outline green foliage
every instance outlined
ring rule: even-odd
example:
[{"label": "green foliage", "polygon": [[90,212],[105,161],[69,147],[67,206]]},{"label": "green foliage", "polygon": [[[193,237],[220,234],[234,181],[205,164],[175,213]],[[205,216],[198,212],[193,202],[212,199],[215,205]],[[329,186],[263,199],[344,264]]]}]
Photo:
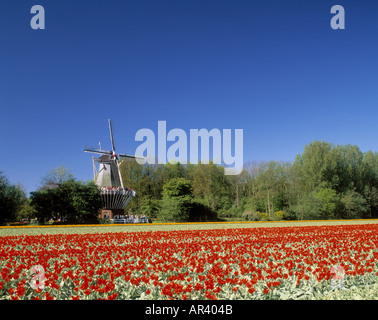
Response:
[{"label": "green foliage", "polygon": [[190,181],[184,178],[173,178],[166,183],[163,188],[163,197],[161,201],[161,208],[158,214],[158,218],[164,221],[180,222],[185,221],[213,221],[217,220],[217,213],[204,203],[203,199],[193,200],[193,189]]},{"label": "green foliage", "polygon": [[320,188],[315,194],[321,201],[321,210],[319,218],[322,219],[332,219],[336,218],[336,215],[338,207],[339,201],[339,197],[336,192],[336,190],[329,188]]},{"label": "green foliage", "polygon": [[242,214],[243,219],[244,219],[248,221],[260,221],[260,218],[259,213],[249,209],[246,209]]},{"label": "green foliage", "polygon": [[258,212],[258,216],[260,221],[267,221],[271,220],[269,214],[265,212]]},{"label": "green foliage", "polygon": [[191,198],[193,195],[193,189],[189,180],[182,178],[174,178],[170,180],[164,185],[162,195],[169,198],[176,197],[182,197],[186,196]]},{"label": "green foliage", "polygon": [[81,223],[93,223],[97,222],[97,214],[102,205],[102,203],[98,189],[94,182],[84,183],[79,181],[69,180],[55,186],[42,189],[31,193],[31,204],[34,208],[36,212],[35,214],[38,219],[39,223],[44,224],[50,220],[59,221],[70,224]]},{"label": "green foliage", "polygon": [[188,221],[190,216],[190,212],[192,207],[192,200],[193,196],[192,192],[192,187],[190,181],[183,178],[173,178],[166,183],[163,188],[163,197],[161,201],[161,209],[159,213],[158,217],[164,221],[170,221],[177,222]]},{"label": "green foliage", "polygon": [[[303,152],[296,157],[294,163],[275,161],[251,162],[245,163],[243,172],[236,176],[225,176],[223,167],[210,162],[209,164],[187,164],[173,163],[150,165],[141,165],[132,159],[123,161],[120,167],[124,185],[137,191],[136,196],[128,205],[127,210],[135,214],[143,214],[152,219],[156,218],[166,221],[206,221],[220,219],[245,220],[281,220],[304,219],[372,218],[378,217],[378,152],[361,152],[357,146],[347,145],[335,145],[322,141],[314,141],[304,147]],[[42,179],[43,185],[33,197],[39,199],[32,209],[27,202],[16,201],[17,205],[12,209],[3,210],[0,214],[0,222],[4,221],[5,211],[12,212],[13,217],[28,217],[33,215],[33,209],[38,207],[36,214],[42,221],[62,217],[75,221],[87,220],[95,208],[87,209],[96,198],[94,191],[92,200],[81,187],[77,187],[72,176],[67,169],[61,167],[51,171]],[[3,190],[0,183],[0,201],[11,207],[12,201],[3,201],[4,190],[17,199],[16,190],[8,187]]]},{"label": "green foliage", "polygon": [[16,220],[18,211],[21,209],[23,205],[26,201],[26,196],[24,192],[20,186],[13,185],[9,183],[8,179],[0,172],[0,224],[5,224],[6,222],[10,222]]},{"label": "green foliage", "polygon": [[191,176],[193,188],[193,193],[195,197],[201,199],[205,200],[207,206],[211,207],[211,208],[216,211],[218,203],[221,201],[222,197],[224,202],[224,197],[230,197],[231,188],[232,188],[231,182],[232,176],[225,176],[223,167],[217,166],[211,162],[208,164],[202,164],[200,163],[195,166],[191,173]]},{"label": "green foliage", "polygon": [[274,220],[284,220],[284,219],[286,215],[286,213],[284,211],[280,210],[274,213]]},{"label": "green foliage", "polygon": [[329,143],[321,141],[314,141],[304,147],[304,153],[297,155],[293,165],[295,169],[296,173],[300,177],[299,183],[302,189],[306,192],[311,192],[324,181],[324,179],[328,177],[329,173],[328,171],[326,174],[327,164],[326,160],[332,149],[333,145]]},{"label": "green foliage", "polygon": [[143,199],[141,211],[142,213],[143,214],[151,221],[156,218],[157,218],[158,215],[160,210],[160,201],[155,199],[148,198],[144,198],[146,199]]},{"label": "green foliage", "polygon": [[102,218],[98,219],[99,224],[111,224],[111,222],[109,218]]},{"label": "green foliage", "polygon": [[158,215],[158,218],[166,222],[181,222],[188,221],[190,216],[190,212],[192,207],[192,198],[187,196],[179,196],[173,197],[165,196],[161,201],[161,209]]},{"label": "green foliage", "polygon": [[35,216],[35,210],[31,204],[31,203],[30,199],[26,199],[21,205],[16,215],[16,220],[19,221],[24,220],[28,221],[32,220]]},{"label": "green foliage", "polygon": [[362,153],[357,146],[345,145],[334,146],[325,142],[315,141],[304,148],[304,152],[296,158],[293,167],[298,179],[296,179],[297,183],[290,185],[288,194],[292,195],[288,200],[290,211],[298,217],[304,217],[316,219],[343,218],[378,217],[378,164],[378,154],[370,151]]},{"label": "green foliage", "polygon": [[367,200],[360,194],[352,190],[349,190],[343,194],[340,200],[342,207],[342,214],[341,218],[351,219],[354,218],[363,217],[366,213],[368,209],[369,208],[365,205],[367,204]]},{"label": "green foliage", "polygon": [[40,188],[52,187],[57,186],[63,183],[63,182],[70,181],[74,180],[74,176],[72,175],[68,169],[62,166],[60,166],[52,169],[41,179],[41,183],[42,187]]},{"label": "green foliage", "polygon": [[[362,153],[357,146],[347,145],[341,146],[322,141],[314,141],[304,147],[303,152],[297,156],[293,163],[275,161],[249,162],[245,164],[243,172],[236,176],[225,176],[223,167],[212,163],[206,164],[179,164],[139,165],[133,160],[125,161],[121,166],[125,186],[138,190],[136,199],[130,202],[129,209],[147,215],[165,217],[165,219],[183,219],[174,215],[173,211],[181,210],[185,212],[191,201],[179,200],[175,205],[169,198],[175,196],[190,195],[191,199],[206,206],[223,219],[244,220],[266,219],[270,220],[315,219],[330,219],[350,217],[378,217],[378,154],[370,151]],[[260,217],[256,212],[265,213]],[[186,214],[185,219],[193,219]],[[185,180],[187,184],[180,184]],[[154,204],[147,201],[154,200]]]},{"label": "green foliage", "polygon": [[290,205],[288,208],[289,213],[296,217],[297,220],[308,220],[319,219],[321,215],[322,209],[322,200],[317,196],[315,192],[310,192],[312,193],[307,193],[302,195],[295,203]]}]

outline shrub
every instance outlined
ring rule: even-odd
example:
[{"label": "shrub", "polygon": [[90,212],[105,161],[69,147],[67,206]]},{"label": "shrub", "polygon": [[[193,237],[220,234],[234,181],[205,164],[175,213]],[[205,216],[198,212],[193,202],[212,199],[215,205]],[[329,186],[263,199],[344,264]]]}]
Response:
[{"label": "shrub", "polygon": [[245,220],[250,221],[259,221],[260,219],[260,217],[258,213],[252,210],[245,210],[242,214],[242,216]]},{"label": "shrub", "polygon": [[285,215],[285,212],[281,210],[274,213],[274,220],[283,220]]},{"label": "shrub", "polygon": [[111,222],[109,218],[100,218],[99,221],[100,224],[110,224]]},{"label": "shrub", "polygon": [[269,214],[265,212],[264,213],[260,212],[258,212],[259,220],[264,221],[272,220],[269,218]]}]

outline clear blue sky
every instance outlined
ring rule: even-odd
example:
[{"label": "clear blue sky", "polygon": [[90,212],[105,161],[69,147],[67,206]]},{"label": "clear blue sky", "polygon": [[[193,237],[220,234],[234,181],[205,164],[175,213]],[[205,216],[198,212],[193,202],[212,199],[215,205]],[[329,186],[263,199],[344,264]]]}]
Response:
[{"label": "clear blue sky", "polygon": [[[100,139],[103,148],[110,148],[107,118],[114,119],[117,151],[132,154],[140,143],[133,140],[138,129],[149,128],[156,131],[158,120],[167,120],[167,130],[175,128],[190,129],[244,129],[244,161],[261,160],[277,160],[292,161],[305,145],[315,140],[322,140],[337,144],[355,144],[363,151],[377,151],[378,53],[378,2],[369,0],[351,1],[277,0],[273,1],[173,0],[120,0],[114,1],[50,0],[2,0],[0,12],[0,105],[1,111],[0,168],[12,183],[21,183],[29,193],[37,188],[41,178],[51,169],[62,165],[68,168],[78,180],[92,179],[91,155],[83,152],[83,145],[97,145]],[[46,30],[34,30],[30,27],[31,7],[37,4],[45,6]],[[331,30],[331,6],[343,4],[346,14],[346,30]]]}]

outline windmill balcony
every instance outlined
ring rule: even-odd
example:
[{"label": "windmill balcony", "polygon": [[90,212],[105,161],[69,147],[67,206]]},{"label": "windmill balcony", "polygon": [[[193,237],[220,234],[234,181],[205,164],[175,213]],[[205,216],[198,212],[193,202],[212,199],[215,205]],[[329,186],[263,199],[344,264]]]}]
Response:
[{"label": "windmill balcony", "polygon": [[100,187],[100,194],[102,199],[103,205],[103,209],[113,211],[109,217],[112,217],[115,212],[114,210],[123,210],[131,199],[136,195],[136,192],[130,188],[114,187]]},{"label": "windmill balcony", "polygon": [[106,194],[119,194],[135,196],[135,191],[130,188],[116,187],[101,187],[100,189],[101,193]]}]

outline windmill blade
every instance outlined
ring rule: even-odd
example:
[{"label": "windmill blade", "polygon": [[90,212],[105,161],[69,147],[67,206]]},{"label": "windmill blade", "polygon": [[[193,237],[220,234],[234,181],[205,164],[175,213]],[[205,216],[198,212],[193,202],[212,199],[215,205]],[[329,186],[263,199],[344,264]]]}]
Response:
[{"label": "windmill blade", "polygon": [[112,152],[110,151],[106,151],[104,150],[105,151],[100,150],[102,151],[98,150],[89,148],[84,148],[84,152],[99,154],[106,155],[112,155]]},{"label": "windmill blade", "polygon": [[115,146],[113,133],[112,124],[112,120],[110,119],[108,119],[109,124],[110,136],[112,147],[112,151],[115,152]]},{"label": "windmill blade", "polygon": [[140,159],[144,159],[143,157],[133,156],[134,155],[119,154],[118,157],[121,158],[129,158]]}]

